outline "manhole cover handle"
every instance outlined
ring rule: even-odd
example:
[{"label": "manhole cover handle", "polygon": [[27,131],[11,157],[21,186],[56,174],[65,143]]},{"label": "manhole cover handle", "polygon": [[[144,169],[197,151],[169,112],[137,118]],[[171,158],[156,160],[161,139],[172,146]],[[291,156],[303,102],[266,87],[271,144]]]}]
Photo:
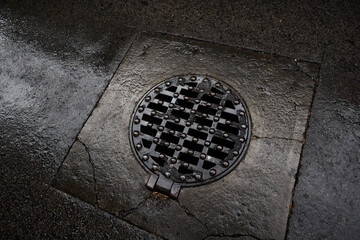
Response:
[{"label": "manhole cover handle", "polygon": [[148,180],[147,185],[148,188],[153,191],[157,191],[158,192],[166,195],[174,199],[177,199],[181,189],[180,185],[167,178],[162,175],[160,175],[152,174]]}]

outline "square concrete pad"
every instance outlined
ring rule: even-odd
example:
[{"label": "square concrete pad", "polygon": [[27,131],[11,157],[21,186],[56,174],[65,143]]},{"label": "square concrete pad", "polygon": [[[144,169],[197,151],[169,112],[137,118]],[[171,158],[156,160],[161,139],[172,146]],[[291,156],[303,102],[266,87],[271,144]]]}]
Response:
[{"label": "square concrete pad", "polygon": [[[82,130],[61,168],[54,182],[54,187],[77,197],[142,228],[159,236],[171,239],[199,239],[223,237],[236,237],[270,239],[284,239],[294,185],[305,131],[318,71],[318,65],[314,63],[300,62],[289,58],[236,48],[155,34],[142,33],[136,39],[110,83],[98,105]],[[131,149],[129,139],[129,124],[131,115],[138,101],[152,86],[170,77],[185,74],[198,74],[211,76],[232,86],[247,104],[251,116],[252,126],[252,135],[249,148],[241,163],[230,173],[216,182],[202,186],[182,189],[178,200],[172,200],[160,194],[153,193],[144,186],[150,176],[138,163]]]}]

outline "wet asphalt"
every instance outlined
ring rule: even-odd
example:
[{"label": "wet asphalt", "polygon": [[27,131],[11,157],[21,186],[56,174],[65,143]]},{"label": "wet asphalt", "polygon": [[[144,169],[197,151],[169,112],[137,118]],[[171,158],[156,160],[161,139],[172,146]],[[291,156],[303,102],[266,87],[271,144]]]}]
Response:
[{"label": "wet asphalt", "polygon": [[340,1],[276,3],[272,2],[250,3],[235,3],[231,1],[214,1],[210,3],[191,1],[110,1],[63,1],[59,2],[33,1],[5,1],[0,4],[0,142],[1,173],[0,230],[2,239],[39,238],[160,238],[112,215],[51,187],[55,176],[74,142],[139,31],[145,30],[221,44],[230,45],[313,62],[320,65],[320,73],[312,104],[298,172],[287,230],[287,239],[354,239],[360,235],[360,197],[358,193],[360,182],[358,174],[360,169],[360,79],[359,3],[350,1]]}]

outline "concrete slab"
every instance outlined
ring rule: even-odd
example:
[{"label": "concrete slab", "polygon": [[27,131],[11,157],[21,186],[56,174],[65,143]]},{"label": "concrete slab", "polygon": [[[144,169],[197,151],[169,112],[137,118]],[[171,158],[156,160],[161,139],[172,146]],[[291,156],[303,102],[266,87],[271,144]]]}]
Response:
[{"label": "concrete slab", "polygon": [[[94,195],[100,208],[166,238],[179,239],[200,239],[210,236],[216,237],[224,235],[247,235],[259,238],[284,239],[295,176],[300,158],[301,148],[315,83],[318,64],[303,62],[299,63],[291,59],[252,51],[161,35],[154,35],[143,33],[136,40],[78,137],[79,144],[74,146],[60,170],[54,186],[63,191],[68,192],[93,204],[94,197],[86,198],[81,191],[75,190],[77,185],[89,184],[85,188]],[[253,126],[251,143],[245,158],[235,170],[219,181],[206,186],[183,189],[178,201],[154,196],[145,187],[148,175],[137,162],[131,150],[128,137],[130,116],[138,100],[153,85],[172,76],[192,73],[209,75],[226,83],[234,88],[246,102],[251,116]],[[79,180],[75,176],[78,170],[78,163],[85,158],[89,158],[93,167],[94,181]]]}]

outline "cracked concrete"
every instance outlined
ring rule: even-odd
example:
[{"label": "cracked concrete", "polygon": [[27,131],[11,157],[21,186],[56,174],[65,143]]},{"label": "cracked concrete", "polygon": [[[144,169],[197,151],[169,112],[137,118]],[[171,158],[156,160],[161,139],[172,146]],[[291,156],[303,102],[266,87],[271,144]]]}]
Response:
[{"label": "cracked concrete", "polygon": [[[318,64],[296,61],[292,59],[224,46],[189,40],[163,35],[142,33],[136,39],[93,112],[78,137],[84,145],[82,150],[74,145],[65,161],[56,178],[56,187],[72,175],[71,162],[77,162],[78,154],[91,154],[92,171],[95,171],[100,208],[157,235],[172,239],[197,239],[226,237],[230,238],[253,237],[261,239],[284,239],[295,177],[299,162],[304,133],[316,82],[314,78],[318,73]],[[245,158],[232,172],[220,180],[205,186],[182,189],[178,202],[156,194],[150,194],[144,186],[149,176],[136,161],[130,147],[128,137],[128,126],[131,114],[137,102],[150,86],[160,81],[175,75],[189,73],[208,74],[227,83],[237,90],[245,101],[249,109],[253,126],[251,142]],[[94,196],[94,184],[88,186]],[[66,192],[71,190],[60,188]],[[82,182],[72,182],[76,185]]]},{"label": "cracked concrete", "polygon": [[207,230],[204,224],[190,214],[186,213],[184,209],[175,201],[161,195],[153,194],[142,206],[132,213],[126,216],[124,219],[136,225],[146,229],[150,232],[153,232],[168,239],[204,239],[207,235]]},{"label": "cracked concrete", "polygon": [[208,236],[209,229],[208,228],[207,224],[202,221],[198,218],[185,207],[186,206],[181,205],[181,204],[178,200],[177,202],[182,209],[184,210],[187,215],[193,218],[200,223],[206,228],[206,235]]},{"label": "cracked concrete", "polygon": [[80,199],[94,205],[98,205],[98,202],[95,185],[96,185],[93,166],[90,161],[90,155],[84,144],[83,145],[78,139],[73,145],[67,157],[61,167],[54,181],[53,186],[60,190],[72,195],[76,196]]},{"label": "cracked concrete", "polygon": [[260,137],[253,134],[251,137],[251,139],[278,139],[290,141],[297,141],[302,143],[304,141],[302,141],[295,139],[286,138],[278,137]]},{"label": "cracked concrete", "polygon": [[308,62],[305,62],[300,60],[294,59],[295,63],[299,70],[303,72],[306,76],[314,80],[318,78],[319,76],[320,70],[319,65],[312,64],[308,64]]},{"label": "cracked concrete", "polygon": [[229,235],[222,234],[218,235],[212,235],[207,237],[206,240],[260,240],[260,239],[253,236],[237,234],[233,235]]},{"label": "cracked concrete", "polygon": [[94,184],[94,189],[96,201],[95,206],[98,207],[99,201],[99,199],[97,187],[96,174],[94,165],[92,160],[90,151],[86,146],[86,145],[79,140],[77,138],[77,142],[78,141],[83,145],[85,149],[88,154],[88,159],[92,168],[92,172]]},{"label": "cracked concrete", "polygon": [[126,210],[122,211],[118,213],[118,217],[123,218],[124,218],[130,214],[131,214],[137,210],[148,201],[148,200],[151,196],[151,193],[149,193],[149,195],[146,199],[139,203],[136,207]]}]

